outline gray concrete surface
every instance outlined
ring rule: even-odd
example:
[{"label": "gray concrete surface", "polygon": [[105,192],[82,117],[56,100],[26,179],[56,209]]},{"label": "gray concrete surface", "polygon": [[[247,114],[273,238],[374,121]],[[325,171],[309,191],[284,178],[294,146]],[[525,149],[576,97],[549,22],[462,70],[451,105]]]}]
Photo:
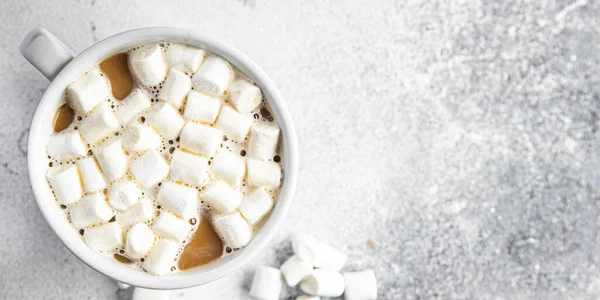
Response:
[{"label": "gray concrete surface", "polygon": [[[65,2],[8,0],[0,3],[0,200],[0,299],[126,299],[127,293],[118,294],[114,283],[74,258],[49,229],[37,209],[28,182],[26,160],[28,128],[37,103],[49,83],[18,54],[17,45],[28,30],[43,24],[79,52],[99,40],[124,30],[143,26],[168,25],[194,29],[223,39],[246,51],[270,74],[287,99],[298,129],[302,163],[297,195],[285,228],[252,264],[216,283],[177,294],[192,299],[245,299],[253,266],[264,264],[278,266],[291,251],[286,239],[292,231],[306,231],[345,250],[350,256],[347,271],[373,267],[379,279],[379,299],[596,299],[600,297],[600,217],[600,159],[598,142],[600,121],[600,6],[597,1],[568,0],[516,1],[439,0],[405,1],[267,1],[263,0],[183,1],[176,5],[161,1],[82,0]],[[291,300],[299,291],[288,289],[281,296]],[[368,238],[377,242],[374,250],[366,246]]]}]

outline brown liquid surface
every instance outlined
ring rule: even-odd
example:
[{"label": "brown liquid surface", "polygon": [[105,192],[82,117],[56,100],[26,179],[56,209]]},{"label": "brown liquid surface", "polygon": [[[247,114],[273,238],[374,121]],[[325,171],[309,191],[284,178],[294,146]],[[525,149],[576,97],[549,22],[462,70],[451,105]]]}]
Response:
[{"label": "brown liquid surface", "polygon": [[186,270],[210,263],[222,256],[223,250],[223,243],[212,227],[212,226],[207,218],[203,217],[193,238],[190,242],[184,249],[180,257],[179,264],[179,269]]},{"label": "brown liquid surface", "polygon": [[54,132],[59,132],[67,128],[72,122],[75,114],[73,109],[69,107],[70,106],[66,103],[61,106],[60,106],[55,114],[53,128],[54,126]]},{"label": "brown liquid surface", "polygon": [[114,258],[118,261],[122,263],[127,264],[131,263],[132,261],[126,257],[119,254],[114,254]]},{"label": "brown liquid surface", "polygon": [[120,53],[103,60],[99,65],[100,69],[109,79],[113,95],[116,99],[120,100],[124,99],[128,95],[129,95],[133,87],[133,80],[128,67],[127,57],[127,53]]}]

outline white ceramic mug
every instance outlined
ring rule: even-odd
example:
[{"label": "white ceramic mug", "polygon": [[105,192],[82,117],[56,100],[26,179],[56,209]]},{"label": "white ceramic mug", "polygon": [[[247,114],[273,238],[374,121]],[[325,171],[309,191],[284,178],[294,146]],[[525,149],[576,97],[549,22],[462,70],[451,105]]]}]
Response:
[{"label": "white ceramic mug", "polygon": [[[247,262],[266,246],[281,225],[292,201],[298,174],[298,150],[297,139],[291,116],[280,93],[271,80],[247,55],[227,44],[184,29],[159,27],[138,29],[121,33],[102,40],[75,57],[67,46],[46,30],[42,28],[31,31],[23,40],[20,49],[23,56],[51,81],[37,108],[30,128],[28,151],[28,163],[30,179],[35,198],[43,216],[67,248],[89,266],[119,282],[150,289],[178,289],[200,285],[217,279],[235,270]],[[165,276],[154,276],[121,264],[113,259],[98,254],[86,246],[77,232],[68,221],[52,195],[46,180],[47,163],[46,144],[52,132],[54,115],[60,104],[65,87],[105,58],[136,45],[162,41],[181,43],[199,47],[223,57],[256,82],[261,89],[281,128],[283,156],[284,178],[280,194],[272,213],[247,246],[234,254],[220,259],[213,263],[196,269]]]}]

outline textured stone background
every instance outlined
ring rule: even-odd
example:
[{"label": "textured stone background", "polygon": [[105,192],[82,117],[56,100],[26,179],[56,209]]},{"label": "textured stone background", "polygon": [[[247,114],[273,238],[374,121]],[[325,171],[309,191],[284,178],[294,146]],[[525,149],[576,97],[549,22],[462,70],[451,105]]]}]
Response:
[{"label": "textured stone background", "polygon": [[[178,294],[196,299],[244,299],[254,264],[279,265],[291,251],[286,239],[293,230],[306,231],[339,247],[351,255],[347,270],[374,268],[379,279],[379,299],[597,299],[600,295],[599,213],[600,197],[596,184],[600,179],[599,133],[600,53],[600,6],[597,1],[568,0],[516,1],[437,0],[425,1],[279,1],[247,0],[183,1],[173,4],[161,1],[82,0],[69,2],[4,0],[0,5],[0,202],[0,299],[127,299],[127,293],[117,293],[116,284],[75,259],[49,229],[37,209],[28,182],[26,163],[27,130],[37,103],[48,82],[18,54],[18,44],[27,31],[43,24],[79,52],[98,40],[127,29],[145,26],[167,25],[189,28],[221,38],[247,52],[270,74],[287,99],[298,129],[302,163],[297,195],[285,227],[253,264],[218,282]],[[283,295],[290,300],[299,291],[287,289]],[[374,250],[367,247],[369,237],[378,243]]]}]

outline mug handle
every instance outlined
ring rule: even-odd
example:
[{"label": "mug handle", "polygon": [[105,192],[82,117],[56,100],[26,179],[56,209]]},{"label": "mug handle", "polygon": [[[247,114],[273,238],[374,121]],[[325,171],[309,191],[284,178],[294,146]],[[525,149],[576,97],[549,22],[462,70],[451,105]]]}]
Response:
[{"label": "mug handle", "polygon": [[44,28],[40,27],[29,32],[20,44],[20,51],[24,58],[26,59],[49,80],[53,80],[66,64],[74,58],[73,51],[54,35]]}]

